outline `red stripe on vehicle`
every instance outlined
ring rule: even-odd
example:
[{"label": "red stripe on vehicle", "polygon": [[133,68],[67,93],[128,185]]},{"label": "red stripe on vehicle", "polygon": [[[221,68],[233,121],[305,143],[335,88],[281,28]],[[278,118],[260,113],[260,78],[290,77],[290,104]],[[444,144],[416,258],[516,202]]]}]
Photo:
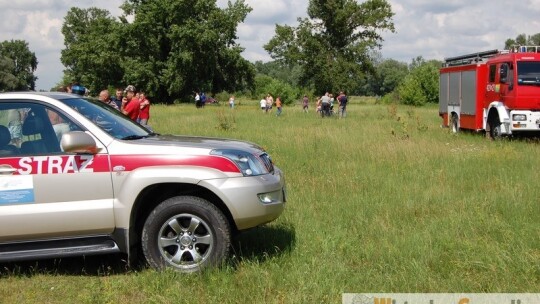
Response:
[{"label": "red stripe on vehicle", "polygon": [[37,156],[13,157],[0,159],[0,165],[4,170],[15,169],[15,170],[12,174],[28,175],[43,174],[60,174],[81,173],[104,172],[110,171],[108,159],[108,155],[92,155],[84,154],[82,155],[59,155]]},{"label": "red stripe on vehicle", "polygon": [[229,172],[240,173],[239,169],[233,162],[228,159],[223,157],[207,155],[193,156],[163,155],[111,155],[111,161],[112,167],[121,166],[125,167],[125,171],[131,171],[142,167],[155,166],[197,166],[213,168],[225,172]]},{"label": "red stripe on vehicle", "polygon": [[111,156],[111,167],[109,164],[109,155],[105,154],[99,154],[95,155],[65,155],[43,156],[13,157],[0,159],[0,170],[16,169],[11,174],[19,175],[38,174],[65,174],[78,173],[109,172],[116,166],[122,166],[124,171],[131,171],[142,167],[157,166],[197,166],[211,168],[226,172],[241,173],[236,165],[231,161],[223,157],[207,155],[199,156],[157,155],[115,155]]}]

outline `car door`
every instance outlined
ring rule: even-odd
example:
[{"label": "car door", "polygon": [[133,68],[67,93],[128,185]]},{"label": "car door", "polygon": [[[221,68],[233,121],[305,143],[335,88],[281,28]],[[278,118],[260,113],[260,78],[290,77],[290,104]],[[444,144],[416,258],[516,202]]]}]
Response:
[{"label": "car door", "polygon": [[111,233],[114,228],[113,203],[113,193],[108,155],[104,147],[98,154],[76,154],[63,152],[60,147],[60,140],[63,133],[78,130],[84,131],[82,127],[58,110],[36,101],[12,102],[3,101],[0,105],[0,242],[19,241],[97,235]]}]

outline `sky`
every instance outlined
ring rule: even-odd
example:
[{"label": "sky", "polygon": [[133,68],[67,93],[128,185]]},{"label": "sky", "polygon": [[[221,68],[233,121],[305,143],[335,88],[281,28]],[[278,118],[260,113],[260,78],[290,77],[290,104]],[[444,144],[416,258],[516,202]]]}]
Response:
[{"label": "sky", "polygon": [[[443,2],[428,0],[388,0],[392,7],[395,32],[383,32],[384,41],[381,51],[383,57],[409,63],[414,58],[421,56],[426,59],[442,60],[446,57],[450,57],[477,52],[503,48],[506,40],[521,34],[532,35],[540,32],[540,0],[507,1],[499,0],[447,0]],[[35,73],[38,78],[36,85],[36,90],[48,90],[61,80],[64,67],[60,61],[60,52],[64,47],[61,29],[64,18],[70,7],[76,5],[80,8],[96,7],[108,10],[114,16],[120,16],[122,0],[0,0],[0,41],[11,40],[25,40],[38,59],[38,67]],[[244,0],[253,9],[244,22],[238,26],[238,43],[245,48],[243,55],[249,61],[270,61],[270,57],[263,47],[274,35],[275,24],[296,26],[298,17],[305,17],[308,0]],[[217,0],[217,4],[222,7],[226,5],[227,0]]]}]

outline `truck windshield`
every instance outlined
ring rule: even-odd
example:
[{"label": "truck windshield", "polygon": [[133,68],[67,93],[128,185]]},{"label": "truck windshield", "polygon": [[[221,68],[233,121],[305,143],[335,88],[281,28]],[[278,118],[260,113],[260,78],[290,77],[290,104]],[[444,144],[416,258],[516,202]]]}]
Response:
[{"label": "truck windshield", "polygon": [[518,85],[540,85],[540,62],[518,62],[517,65],[518,81]]}]

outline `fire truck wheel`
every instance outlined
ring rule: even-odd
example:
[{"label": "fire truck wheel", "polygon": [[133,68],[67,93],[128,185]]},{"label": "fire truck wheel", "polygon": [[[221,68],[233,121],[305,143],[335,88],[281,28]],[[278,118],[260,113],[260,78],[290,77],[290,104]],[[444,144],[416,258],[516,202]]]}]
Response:
[{"label": "fire truck wheel", "polygon": [[451,129],[452,133],[458,133],[459,131],[459,120],[457,114],[452,114],[451,121]]},{"label": "fire truck wheel", "polygon": [[497,119],[493,119],[489,121],[490,132],[489,130],[490,136],[491,138],[495,140],[503,138],[502,137],[501,128],[501,124],[499,120]]},{"label": "fire truck wheel", "polygon": [[230,245],[230,227],[225,217],[219,209],[208,201],[198,197],[190,196],[177,196],[164,201],[153,210],[145,222],[142,233],[142,248],[149,265],[157,269],[163,269],[167,267],[184,272],[195,272],[209,266],[215,266],[221,264],[227,257]]}]

